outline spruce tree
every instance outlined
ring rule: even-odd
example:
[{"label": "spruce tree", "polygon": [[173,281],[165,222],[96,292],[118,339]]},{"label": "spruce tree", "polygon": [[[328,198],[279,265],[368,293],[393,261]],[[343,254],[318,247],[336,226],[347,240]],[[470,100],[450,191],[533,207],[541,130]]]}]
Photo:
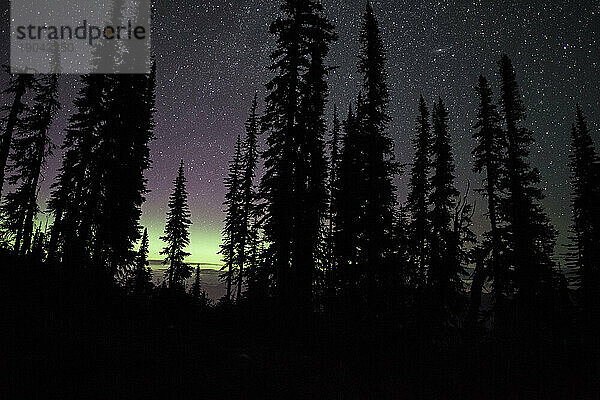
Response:
[{"label": "spruce tree", "polygon": [[261,182],[262,196],[266,202],[264,230],[275,262],[278,296],[282,310],[294,306],[308,312],[310,308],[315,261],[316,241],[318,237],[325,198],[324,191],[325,165],[323,138],[325,127],[323,117],[327,86],[324,79],[328,69],[324,63],[331,41],[335,39],[333,27],[324,16],[322,3],[314,0],[286,0],[281,7],[281,15],[271,26],[270,32],[276,36],[276,48],[271,57],[272,61],[271,70],[277,74],[267,85],[266,111],[263,120],[263,129],[268,133],[266,150],[263,155],[265,162],[265,174]]},{"label": "spruce tree", "polygon": [[[479,296],[487,275],[493,278],[494,297],[497,305],[501,307],[507,288],[509,274],[507,266],[500,258],[502,249],[502,243],[499,224],[500,220],[499,210],[501,190],[501,178],[503,174],[503,169],[506,143],[505,134],[501,127],[500,116],[492,99],[493,94],[485,77],[480,76],[476,90],[480,100],[477,121],[474,128],[473,138],[478,142],[472,154],[475,158],[474,171],[481,174],[485,169],[485,176],[483,180],[483,188],[479,190],[487,199],[487,215],[490,222],[490,231],[487,235],[487,243],[485,247],[489,247],[489,272],[484,272],[486,268],[483,262],[487,255],[481,254],[481,261],[476,265],[478,278],[474,279],[471,293]],[[475,306],[479,307],[476,301]]]},{"label": "spruce tree", "polygon": [[598,173],[598,165],[600,161],[596,152],[586,119],[580,106],[576,107],[576,123],[572,126],[570,165],[571,169],[573,221],[572,226],[574,245],[574,265],[576,269],[580,291],[582,309],[583,309],[586,324],[597,319],[600,311],[600,251],[598,247],[600,240],[600,213],[597,208],[600,201],[600,183]]},{"label": "spruce tree", "polygon": [[101,141],[101,133],[99,129],[107,115],[107,106],[104,100],[107,83],[105,75],[85,75],[80,78],[82,85],[74,102],[77,111],[70,117],[62,146],[63,158],[59,173],[53,186],[49,206],[54,215],[54,223],[52,227],[48,255],[49,260],[59,260],[70,266],[89,266],[92,253],[92,243],[93,221],[99,209],[99,200],[101,196],[101,172],[98,167],[97,155],[94,149],[98,149]]},{"label": "spruce tree", "polygon": [[538,188],[540,181],[538,170],[530,166],[528,159],[530,152],[529,148],[533,142],[532,133],[523,126],[525,111],[512,63],[508,56],[503,55],[499,62],[501,82],[501,103],[507,138],[507,157],[505,163],[506,173],[503,187],[507,194],[501,205],[503,214],[507,221],[508,261],[514,270],[514,282],[519,306],[523,309],[521,316],[525,319],[534,318],[541,294],[550,290],[554,276],[552,256],[555,242],[555,233],[539,202],[544,198],[542,191]]},{"label": "spruce tree", "polygon": [[453,216],[457,203],[458,192],[454,185],[454,173],[455,169],[451,147],[451,139],[448,127],[448,112],[441,98],[433,107],[432,119],[433,123],[432,162],[433,175],[431,179],[431,194],[430,198],[432,209],[429,216],[431,225],[431,247],[430,254],[431,260],[428,277],[429,282],[434,290],[434,294],[445,306],[456,290],[461,281],[460,274],[460,262],[457,251],[458,241],[455,235]]},{"label": "spruce tree", "polygon": [[336,264],[335,255],[335,230],[336,206],[335,202],[336,196],[336,187],[340,165],[342,125],[338,113],[337,106],[334,105],[333,118],[333,124],[329,141],[330,151],[328,186],[328,202],[327,225],[326,237],[325,241],[326,251],[324,285],[327,292],[327,297],[332,298],[335,291],[335,268]]},{"label": "spruce tree", "polygon": [[5,128],[0,138],[0,198],[2,195],[5,177],[5,170],[10,152],[13,135],[18,123],[20,115],[27,108],[23,101],[23,97],[29,89],[33,86],[35,79],[33,75],[25,74],[11,74],[9,86],[3,93],[12,97],[13,101],[9,107],[5,107],[3,111],[8,111],[5,121]]},{"label": "spruce tree", "polygon": [[431,191],[429,177],[431,169],[431,148],[432,144],[431,127],[428,108],[422,95],[419,101],[419,114],[416,127],[416,136],[413,141],[414,155],[411,171],[408,200],[408,208],[411,213],[411,229],[413,240],[413,257],[417,269],[418,285],[425,284],[426,271],[429,261],[429,234],[431,225],[429,217],[430,195]]},{"label": "spruce tree", "polygon": [[49,129],[55,115],[60,106],[58,99],[58,77],[54,75],[46,75],[36,79],[34,86],[35,93],[32,106],[27,109],[16,129],[10,156],[10,162],[8,166],[9,176],[7,180],[9,184],[16,187],[14,191],[7,194],[2,205],[3,225],[15,234],[14,249],[16,253],[25,254],[31,249],[35,218],[39,211],[37,200],[41,175],[47,159],[51,154],[53,147],[48,134]]},{"label": "spruce tree", "polygon": [[[342,139],[342,147],[336,180],[333,201],[335,213],[334,220],[335,231],[334,236],[334,243],[336,270],[336,282],[341,285],[343,295],[347,297],[347,301],[356,301],[359,294],[359,287],[361,271],[359,260],[359,239],[363,214],[365,196],[363,150],[363,137],[360,132],[358,119],[350,104],[347,117],[343,124],[344,133]],[[362,102],[362,95],[358,96],[359,109]]]},{"label": "spruce tree", "polygon": [[148,259],[149,247],[149,242],[147,229],[144,229],[144,231],[138,252],[136,258],[133,273],[133,291],[137,293],[146,293],[153,287],[152,278],[152,271],[149,265]]},{"label": "spruce tree", "polygon": [[184,285],[185,280],[191,277],[192,271],[191,267],[183,261],[191,254],[184,251],[189,244],[189,228],[191,225],[191,216],[187,200],[188,194],[186,188],[186,179],[184,173],[184,164],[182,159],[179,167],[177,176],[174,182],[174,188],[169,200],[169,210],[167,213],[167,222],[165,227],[164,234],[160,239],[166,243],[160,254],[166,256],[162,264],[169,265],[165,273],[169,288],[182,289]]},{"label": "spruce tree", "polygon": [[241,229],[240,236],[238,268],[237,287],[237,300],[241,298],[242,287],[245,276],[245,268],[248,261],[248,247],[252,240],[252,219],[256,211],[256,207],[255,203],[256,199],[255,182],[254,182],[258,160],[258,146],[257,141],[260,130],[260,121],[257,111],[257,95],[255,95],[249,117],[246,123],[246,136],[244,142],[244,147],[242,179],[240,183],[241,187],[241,208],[240,221]]},{"label": "spruce tree", "polygon": [[220,253],[223,257],[224,264],[222,271],[221,279],[226,282],[226,291],[225,300],[228,302],[232,300],[234,280],[236,273],[239,273],[241,236],[242,232],[243,192],[242,184],[243,180],[242,162],[242,144],[241,137],[238,135],[235,146],[234,157],[230,163],[228,176],[225,180],[225,184],[227,191],[224,204],[226,213],[225,224],[223,232],[223,242]]},{"label": "spruce tree", "polygon": [[55,215],[55,222],[51,234],[49,257],[53,259],[58,257],[67,264],[93,267],[111,277],[129,267],[135,260],[134,244],[140,237],[139,220],[146,191],[144,172],[150,167],[149,142],[153,138],[155,89],[155,66],[150,75],[88,75],[82,77],[82,87],[75,102],[78,111],[71,117],[63,147],[63,163],[49,204]]},{"label": "spruce tree", "polygon": [[389,93],[387,84],[386,55],[379,26],[370,2],[367,2],[367,7],[363,17],[363,22],[360,38],[361,48],[359,58],[359,71],[363,76],[364,101],[359,112],[361,127],[365,136],[365,154],[366,200],[364,214],[364,231],[362,247],[365,266],[368,270],[366,279],[368,300],[372,308],[376,306],[377,287],[391,279],[389,260],[385,258],[390,252],[392,243],[393,221],[396,197],[393,181],[397,168],[394,158],[394,147],[388,131],[389,118],[388,111]]},{"label": "spruce tree", "polygon": [[206,292],[202,289],[201,278],[201,269],[199,265],[195,269],[194,281],[190,290],[190,294],[193,300],[196,305],[206,305],[207,299]]}]

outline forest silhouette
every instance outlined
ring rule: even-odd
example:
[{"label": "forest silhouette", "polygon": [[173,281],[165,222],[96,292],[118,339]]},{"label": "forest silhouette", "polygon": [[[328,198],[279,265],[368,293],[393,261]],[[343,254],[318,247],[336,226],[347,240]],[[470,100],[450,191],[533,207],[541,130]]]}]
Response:
[{"label": "forest silhouette", "polygon": [[[507,54],[499,57],[496,77],[474,76],[472,93],[477,115],[472,131],[472,169],[480,178],[461,192],[456,186],[451,119],[443,98],[414,100],[413,162],[403,166],[395,159],[385,46],[375,10],[368,1],[357,37],[360,94],[328,115],[328,53],[338,36],[318,0],[285,0],[269,31],[277,40],[267,63],[272,74],[264,100],[254,95],[243,134],[237,137],[225,183],[221,278],[227,294],[214,303],[203,289],[200,269],[187,264],[191,219],[183,160],[172,160],[179,168],[168,200],[162,254],[166,271],[162,285],[154,285],[150,268],[148,230],[140,225],[141,209],[149,189],[144,174],[151,166],[149,145],[154,135],[156,66],[150,74],[84,74],[60,149],[63,160],[46,208],[37,200],[47,158],[57,150],[47,134],[54,119],[63,112],[58,95],[59,75],[12,74],[5,93],[11,100],[2,110],[0,153],[0,250],[3,345],[0,364],[10,372],[2,386],[10,398],[27,394],[110,398],[154,396],[205,398],[561,398],[596,398],[600,392],[600,161],[582,107],[573,103],[570,161],[573,217],[566,274],[555,254],[557,233],[546,213],[539,171],[529,158],[535,135],[525,122],[526,108],[519,87],[519,71]],[[400,175],[408,176],[407,201],[399,201],[396,186]],[[479,236],[473,229],[473,218],[484,219],[489,229]],[[484,199],[485,215],[475,216],[475,198]]]}]

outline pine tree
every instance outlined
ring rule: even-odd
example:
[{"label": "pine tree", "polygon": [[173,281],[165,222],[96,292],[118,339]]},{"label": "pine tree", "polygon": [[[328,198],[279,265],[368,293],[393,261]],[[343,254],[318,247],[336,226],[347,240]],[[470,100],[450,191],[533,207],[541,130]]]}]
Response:
[{"label": "pine tree", "polygon": [[267,203],[264,228],[275,261],[278,297],[283,310],[294,305],[306,311],[310,310],[315,263],[314,256],[325,199],[324,181],[326,173],[323,138],[325,127],[323,116],[327,90],[324,78],[328,70],[323,61],[328,51],[330,42],[335,39],[332,26],[324,16],[322,3],[314,0],[286,0],[281,8],[282,15],[272,24],[270,30],[277,38],[277,47],[271,56],[273,63],[270,68],[277,74],[267,85],[266,111],[263,120],[263,129],[269,133],[265,154],[265,174],[261,182],[262,196]]},{"label": "pine tree", "polygon": [[232,290],[234,283],[235,274],[239,272],[240,247],[242,231],[241,225],[243,208],[242,167],[242,146],[241,137],[238,135],[236,142],[234,155],[233,159],[230,163],[228,176],[225,180],[225,184],[227,191],[224,202],[226,215],[225,226],[223,232],[223,242],[220,253],[223,257],[224,265],[222,271],[221,279],[226,282],[226,290],[225,301],[230,302],[232,299]]},{"label": "pine tree", "polygon": [[[479,268],[478,277],[474,282],[471,293],[479,296],[487,275],[493,278],[494,295],[496,303],[500,308],[507,290],[508,278],[508,270],[500,258],[502,247],[499,224],[500,223],[499,210],[501,184],[500,180],[503,175],[504,151],[506,144],[505,135],[500,125],[500,116],[492,99],[492,92],[485,77],[480,75],[478,85],[475,89],[479,96],[480,102],[473,138],[478,142],[473,152],[475,159],[474,172],[481,173],[485,170],[485,177],[483,181],[484,188],[480,190],[487,199],[488,218],[490,222],[490,231],[488,235],[488,243],[486,247],[490,247],[490,255],[489,259],[490,271],[484,272],[485,267],[482,260],[475,268]],[[481,258],[487,258],[482,253]]]},{"label": "pine tree", "polygon": [[161,238],[166,244],[160,254],[165,256],[164,264],[169,266],[165,274],[167,278],[168,286],[171,288],[179,289],[183,288],[185,280],[191,277],[192,271],[191,267],[183,261],[191,254],[184,250],[189,244],[189,228],[191,225],[191,216],[187,200],[188,194],[186,188],[186,179],[184,173],[184,164],[182,159],[179,167],[178,174],[174,182],[174,188],[169,200],[169,209],[164,234]]},{"label": "pine tree", "polygon": [[600,251],[598,247],[600,240],[600,213],[597,208],[600,201],[600,182],[598,174],[598,166],[600,162],[581,107],[577,104],[576,113],[576,123],[572,126],[570,163],[571,171],[573,220],[572,228],[574,243],[574,267],[576,268],[581,297],[581,304],[587,324],[597,318],[600,311]]},{"label": "pine tree", "polygon": [[8,183],[17,188],[13,191],[7,194],[2,205],[3,225],[15,234],[14,249],[16,253],[26,254],[31,248],[35,218],[39,211],[37,200],[41,175],[47,159],[51,154],[53,147],[48,135],[49,129],[55,114],[60,107],[58,99],[58,77],[54,75],[48,75],[37,78],[33,86],[35,90],[32,106],[24,114],[19,123],[15,132],[16,136],[13,141],[13,149],[10,158]]},{"label": "pine tree", "polygon": [[146,293],[153,287],[152,278],[152,271],[149,265],[148,259],[149,247],[149,242],[147,229],[145,228],[137,255],[133,272],[133,291],[137,293]]},{"label": "pine tree", "polygon": [[5,119],[5,129],[0,139],[0,196],[1,198],[5,177],[5,171],[11,147],[13,135],[19,121],[19,117],[26,107],[23,101],[23,97],[26,93],[34,85],[34,76],[27,74],[11,74],[9,87],[2,93],[13,97],[12,106],[4,108],[8,113]]},{"label": "pine tree", "polygon": [[528,159],[530,146],[533,142],[532,133],[522,125],[526,115],[512,63],[508,56],[504,55],[499,62],[501,81],[501,102],[507,138],[507,158],[505,162],[506,174],[504,185],[507,195],[502,202],[502,211],[507,222],[508,248],[508,261],[514,270],[514,281],[518,294],[519,303],[523,308],[522,316],[526,319],[535,317],[536,309],[535,301],[542,292],[549,289],[554,275],[552,257],[555,241],[555,232],[539,203],[544,197],[542,192],[538,187],[540,180],[538,170],[530,166]]},{"label": "pine tree", "polygon": [[428,108],[423,97],[421,95],[419,107],[419,115],[417,119],[417,133],[413,143],[415,152],[411,170],[410,185],[410,189],[408,197],[408,208],[411,213],[411,230],[413,238],[413,255],[417,269],[417,285],[423,285],[425,282],[426,270],[429,260],[429,242],[428,238],[431,224],[429,218],[430,195],[431,191],[429,178],[431,167],[431,149],[432,145],[431,128]]},{"label": "pine tree", "polygon": [[456,207],[458,192],[454,185],[454,173],[455,169],[451,147],[451,139],[448,127],[448,112],[441,98],[433,107],[433,138],[432,149],[433,160],[432,164],[433,174],[431,181],[432,192],[430,198],[432,209],[430,213],[431,233],[431,249],[430,253],[431,261],[428,277],[429,282],[434,290],[434,295],[446,306],[461,281],[460,274],[461,268],[457,250],[458,242],[455,234],[453,220],[453,213]]}]

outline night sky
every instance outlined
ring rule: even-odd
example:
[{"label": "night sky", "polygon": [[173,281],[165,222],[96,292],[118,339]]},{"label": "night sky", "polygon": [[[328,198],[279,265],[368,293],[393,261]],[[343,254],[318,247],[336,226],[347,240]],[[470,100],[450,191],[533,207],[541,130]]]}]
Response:
[{"label": "night sky", "polygon": [[[487,75],[497,96],[496,62],[504,51],[513,59],[528,112],[527,123],[538,143],[532,148],[532,161],[540,170],[547,197],[545,205],[552,220],[561,233],[557,254],[563,252],[570,222],[568,170],[569,131],[574,115],[575,102],[579,102],[588,116],[593,134],[597,140],[600,116],[599,52],[600,3],[595,1],[449,1],[394,0],[373,2],[387,48],[392,121],[390,131],[395,140],[398,159],[405,164],[412,159],[411,141],[414,131],[418,96],[422,93],[430,105],[440,95],[449,107],[457,172],[457,186],[463,190],[468,180],[477,188],[481,178],[471,173],[472,126],[476,114],[477,100],[473,88],[479,74]],[[267,68],[274,41],[267,30],[278,11],[279,1],[158,0],[153,40],[158,66],[157,88],[156,139],[152,144],[153,169],[147,173],[149,189],[142,222],[150,230],[152,259],[158,259],[168,197],[180,158],[185,159],[193,220],[189,262],[217,263],[222,224],[223,180],[236,136],[241,133],[255,92],[264,99],[264,84],[271,78]],[[340,39],[332,48],[328,62],[339,67],[330,77],[330,115],[334,102],[344,111],[358,91],[357,61],[359,24],[365,7],[365,0],[323,0],[327,14],[336,25]],[[73,111],[71,100],[78,84],[77,76],[63,76],[62,81],[63,110],[53,129],[54,143],[60,145],[67,116]],[[47,169],[42,201],[61,161],[58,150]],[[8,24],[3,24],[0,48],[4,63],[8,62]],[[476,198],[478,209],[476,220],[479,232],[486,227],[482,213],[483,199]],[[398,180],[398,191],[401,202],[405,199],[408,179],[405,175]],[[3,3],[3,20],[8,22],[7,6]],[[6,79],[3,75],[0,84],[5,87]]]}]

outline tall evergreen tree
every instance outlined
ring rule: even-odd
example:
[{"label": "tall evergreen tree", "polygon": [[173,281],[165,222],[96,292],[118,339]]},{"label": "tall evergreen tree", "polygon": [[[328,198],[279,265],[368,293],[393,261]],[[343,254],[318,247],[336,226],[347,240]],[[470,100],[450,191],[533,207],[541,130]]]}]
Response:
[{"label": "tall evergreen tree", "polygon": [[252,219],[256,211],[256,207],[255,203],[256,199],[255,182],[254,182],[258,160],[258,143],[257,141],[260,130],[260,121],[257,111],[257,95],[255,95],[249,117],[246,123],[246,136],[244,142],[244,147],[242,179],[240,183],[241,187],[241,226],[239,250],[237,289],[237,300],[241,298],[243,282],[245,275],[244,269],[248,261],[248,247],[252,241]]},{"label": "tall evergreen tree", "polygon": [[[336,270],[336,281],[340,284],[344,294],[349,300],[358,297],[358,292],[361,272],[359,262],[359,239],[365,193],[363,151],[363,137],[360,132],[360,125],[357,117],[350,105],[347,117],[343,124],[344,133],[342,139],[342,147],[334,190],[333,205],[335,212],[334,227],[335,225],[334,243]],[[362,95],[359,94],[358,108],[362,108]]]},{"label": "tall evergreen tree", "polygon": [[338,113],[337,106],[334,104],[333,119],[333,123],[329,145],[330,147],[330,152],[328,184],[328,202],[327,225],[326,237],[325,241],[326,251],[324,271],[324,285],[327,292],[327,297],[332,297],[336,287],[335,278],[335,236],[334,234],[335,230],[336,206],[335,202],[336,196],[336,186],[338,179],[338,174],[340,165],[341,147],[341,134],[342,127]]},{"label": "tall evergreen tree", "polygon": [[[480,190],[487,199],[487,213],[490,224],[490,231],[488,235],[489,259],[489,272],[484,272],[483,259],[487,257],[482,253],[482,261],[478,263],[476,272],[480,276],[474,282],[471,293],[480,296],[486,275],[493,278],[494,295],[497,305],[501,307],[507,288],[509,274],[505,264],[500,258],[502,248],[502,244],[499,225],[500,221],[499,210],[501,184],[500,180],[503,175],[504,155],[504,150],[506,146],[505,134],[501,127],[500,116],[492,99],[492,92],[485,77],[480,75],[478,85],[475,89],[479,96],[480,103],[473,137],[478,142],[473,152],[475,159],[474,172],[481,173],[485,170],[485,177],[483,181],[484,188]],[[478,302],[474,305],[479,308]]]},{"label": "tall evergreen tree", "polygon": [[39,211],[37,198],[42,170],[45,165],[47,157],[51,154],[53,146],[47,134],[56,112],[60,107],[58,99],[58,75],[45,75],[37,78],[33,86],[35,90],[32,106],[28,108],[17,127],[8,169],[9,173],[8,182],[17,189],[6,195],[2,206],[3,224],[15,234],[15,241],[14,246],[15,252],[24,254],[30,250],[33,236],[35,218]]},{"label": "tall evergreen tree", "polygon": [[321,2],[313,0],[286,0],[281,7],[281,15],[271,26],[270,32],[277,36],[277,47],[271,56],[273,63],[270,68],[277,74],[267,85],[266,111],[263,120],[263,129],[268,132],[267,149],[264,154],[266,171],[261,183],[262,195],[267,204],[264,229],[276,267],[278,297],[283,308],[296,306],[306,311],[310,310],[315,263],[314,256],[325,199],[324,191],[325,165],[323,138],[325,127],[323,116],[327,90],[324,78],[328,70],[324,63],[331,41],[335,39],[333,27],[324,16]]},{"label": "tall evergreen tree", "polygon": [[26,107],[23,101],[23,97],[26,93],[31,88],[34,83],[34,76],[27,74],[11,74],[9,86],[3,93],[11,96],[13,100],[11,105],[4,110],[9,112],[5,119],[5,128],[0,139],[0,196],[1,198],[5,177],[5,171],[11,147],[13,135],[19,121],[19,117]]},{"label": "tall evergreen tree", "polygon": [[458,192],[454,185],[454,173],[455,169],[451,147],[451,139],[448,127],[448,112],[441,98],[433,107],[433,135],[432,152],[433,158],[432,163],[433,175],[431,179],[431,186],[432,190],[430,198],[432,209],[430,213],[431,233],[431,262],[428,277],[429,283],[435,289],[434,296],[438,297],[442,304],[446,305],[461,283],[461,268],[456,247],[458,243],[454,229],[453,216],[457,203]]},{"label": "tall evergreen tree", "polygon": [[389,93],[387,84],[386,55],[379,26],[370,2],[367,2],[367,7],[363,17],[363,23],[360,38],[361,48],[359,58],[359,70],[363,76],[364,103],[359,113],[361,126],[365,136],[365,154],[366,200],[364,212],[364,232],[362,245],[365,265],[369,270],[367,274],[367,297],[374,307],[378,286],[390,280],[389,260],[385,258],[390,254],[394,212],[396,198],[393,178],[397,170],[394,155],[393,142],[389,135],[388,126],[390,119],[388,112]]},{"label": "tall evergreen tree", "polygon": [[189,228],[191,225],[191,216],[188,204],[186,185],[187,181],[184,174],[184,164],[182,159],[179,167],[178,174],[174,182],[174,188],[169,200],[169,210],[167,214],[167,221],[164,234],[161,238],[166,244],[160,254],[165,256],[164,264],[169,266],[165,274],[169,287],[179,289],[183,287],[185,280],[191,277],[192,271],[191,267],[184,262],[185,258],[191,254],[184,250],[189,244]]},{"label": "tall evergreen tree", "polygon": [[528,158],[530,152],[529,148],[533,141],[531,132],[523,126],[525,111],[512,63],[508,56],[503,55],[499,62],[501,82],[501,103],[507,137],[507,158],[505,163],[506,173],[504,184],[507,195],[502,204],[502,211],[507,221],[508,253],[508,263],[514,270],[514,281],[518,296],[519,304],[524,311],[520,315],[526,319],[535,317],[536,300],[540,294],[552,284],[554,264],[552,258],[555,241],[555,232],[539,203],[544,197],[538,186],[540,182],[538,170],[530,166]]},{"label": "tall evergreen tree", "polygon": [[92,222],[99,209],[99,200],[101,196],[101,175],[97,163],[95,149],[98,149],[101,141],[101,132],[99,128],[107,116],[107,107],[104,101],[107,83],[105,75],[83,75],[81,81],[82,85],[74,102],[77,111],[70,117],[62,147],[63,153],[62,165],[52,190],[49,206],[54,215],[54,222],[51,233],[48,256],[49,260],[61,260],[64,264],[72,266],[89,266],[92,252]]},{"label": "tall evergreen tree", "polygon": [[597,319],[600,314],[600,250],[598,245],[600,241],[600,211],[598,211],[598,205],[600,201],[600,182],[598,172],[598,166],[600,162],[581,107],[577,104],[576,113],[576,123],[572,126],[570,163],[571,171],[573,220],[572,229],[575,248],[574,262],[579,282],[582,309],[587,323]]},{"label": "tall evergreen tree", "polygon": [[63,162],[50,202],[55,218],[50,244],[50,259],[59,256],[66,264],[92,266],[112,277],[117,271],[128,268],[135,260],[134,244],[140,237],[139,218],[146,191],[144,173],[150,166],[148,142],[153,138],[155,89],[155,66],[150,75],[90,75],[82,77],[82,88],[75,103],[78,110],[71,118],[63,146],[64,151]]},{"label": "tall evergreen tree", "polygon": [[431,126],[429,119],[429,110],[423,97],[421,95],[419,103],[419,115],[417,119],[417,123],[416,136],[413,142],[414,150],[414,159],[412,164],[410,182],[410,189],[408,197],[408,207],[411,213],[411,229],[413,237],[413,255],[417,269],[417,282],[420,286],[425,283],[426,270],[429,260],[429,242],[428,238],[431,226],[429,216],[430,195],[431,191],[429,177],[431,169],[431,149],[432,145]]},{"label": "tall evergreen tree", "polygon": [[242,144],[241,138],[239,134],[236,141],[234,157],[230,163],[228,176],[225,180],[225,184],[227,191],[224,202],[226,215],[225,226],[223,232],[223,242],[220,253],[223,257],[224,264],[221,277],[226,283],[226,291],[225,300],[228,302],[232,300],[234,280],[236,273],[239,273],[241,239],[242,233],[243,193],[242,182],[243,184],[243,175]]}]

